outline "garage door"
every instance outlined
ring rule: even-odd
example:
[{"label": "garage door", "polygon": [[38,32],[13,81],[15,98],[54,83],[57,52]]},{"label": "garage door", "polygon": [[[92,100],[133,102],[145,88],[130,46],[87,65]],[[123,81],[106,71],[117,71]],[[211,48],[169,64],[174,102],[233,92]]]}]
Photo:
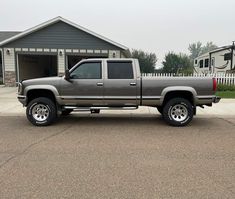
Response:
[{"label": "garage door", "polygon": [[18,55],[18,60],[19,76],[19,80],[23,80],[27,79],[45,77],[56,76],[58,75],[57,65],[57,56],[55,55]]}]

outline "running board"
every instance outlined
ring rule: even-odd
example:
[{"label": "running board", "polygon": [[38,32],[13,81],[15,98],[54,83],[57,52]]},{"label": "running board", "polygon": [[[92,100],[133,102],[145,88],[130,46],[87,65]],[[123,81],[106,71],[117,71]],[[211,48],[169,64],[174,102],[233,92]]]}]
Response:
[{"label": "running board", "polygon": [[85,107],[69,106],[63,106],[63,109],[73,109],[75,111],[84,111],[99,110],[134,110],[139,108],[137,107]]}]

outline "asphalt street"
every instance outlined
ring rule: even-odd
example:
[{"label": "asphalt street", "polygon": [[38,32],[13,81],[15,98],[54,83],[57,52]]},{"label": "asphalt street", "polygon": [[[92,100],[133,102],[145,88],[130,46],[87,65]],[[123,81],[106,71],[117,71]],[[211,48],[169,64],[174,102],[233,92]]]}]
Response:
[{"label": "asphalt street", "polygon": [[235,198],[235,117],[197,116],[189,126],[181,128],[167,126],[159,115],[137,114],[125,114],[109,115],[104,113],[99,115],[81,114],[73,114],[68,117],[63,117],[54,125],[47,127],[34,127],[26,120],[25,116],[0,116],[0,198],[113,198]]}]

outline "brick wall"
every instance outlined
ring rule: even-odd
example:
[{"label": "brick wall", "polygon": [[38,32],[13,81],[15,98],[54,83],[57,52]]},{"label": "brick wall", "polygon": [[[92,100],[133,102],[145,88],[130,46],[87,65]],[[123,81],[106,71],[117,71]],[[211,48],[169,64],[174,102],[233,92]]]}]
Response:
[{"label": "brick wall", "polygon": [[8,86],[12,87],[16,86],[16,73],[13,71],[5,71],[5,84],[4,82],[5,86]]}]

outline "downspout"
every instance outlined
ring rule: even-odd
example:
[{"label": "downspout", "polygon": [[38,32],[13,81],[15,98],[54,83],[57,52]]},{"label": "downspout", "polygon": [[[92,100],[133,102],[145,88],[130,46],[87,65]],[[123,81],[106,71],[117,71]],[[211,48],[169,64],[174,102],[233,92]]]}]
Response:
[{"label": "downspout", "polygon": [[5,66],[4,62],[5,64],[4,59],[3,49],[1,47],[0,49],[2,62],[2,67],[1,65],[2,69],[2,79],[3,77],[2,81],[3,85],[5,82]]},{"label": "downspout", "polygon": [[234,40],[231,48],[231,72],[233,68],[233,57],[234,57],[233,53],[234,53],[235,42]]},{"label": "downspout", "polygon": [[211,54],[213,53],[209,52],[209,63],[210,67],[209,65],[210,72],[214,73],[214,68],[212,68],[212,55]]}]

